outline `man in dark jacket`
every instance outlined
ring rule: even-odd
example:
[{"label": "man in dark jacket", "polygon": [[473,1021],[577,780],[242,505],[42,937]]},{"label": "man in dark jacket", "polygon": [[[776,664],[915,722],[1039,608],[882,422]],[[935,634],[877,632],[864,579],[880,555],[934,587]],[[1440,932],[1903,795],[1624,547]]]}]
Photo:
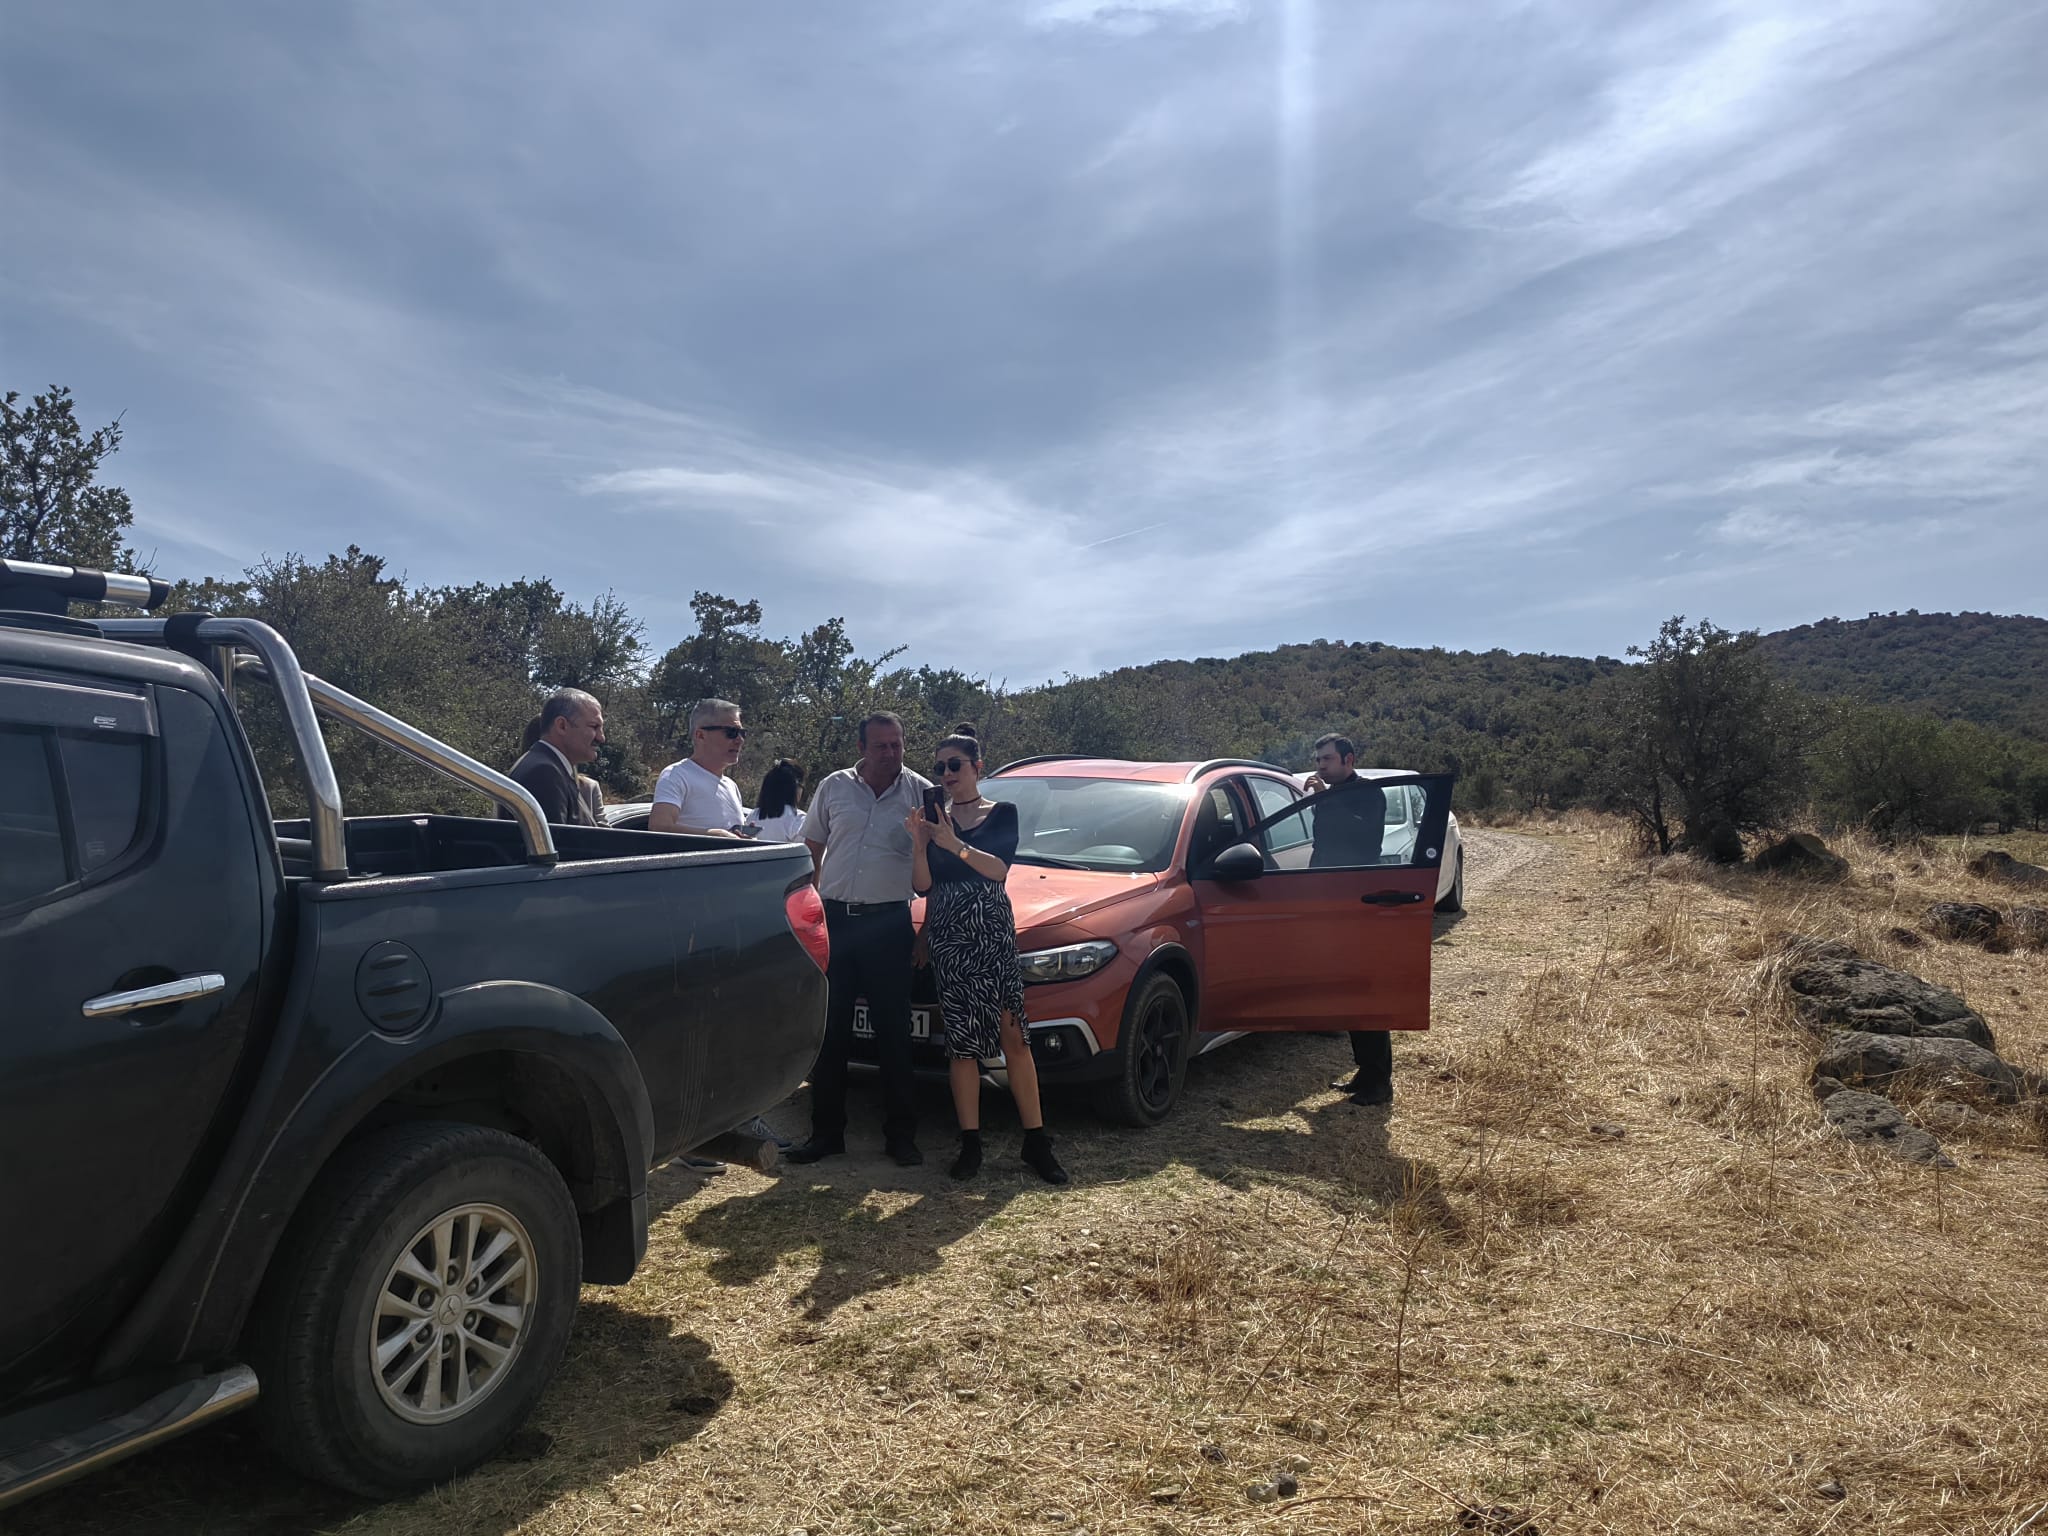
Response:
[{"label": "man in dark jacket", "polygon": [[549,823],[592,826],[601,824],[579,784],[578,767],[596,761],[598,746],[605,741],[602,706],[594,696],[577,689],[561,689],[547,700],[537,721],[538,737],[510,771],[510,777],[533,794]]},{"label": "man in dark jacket", "polygon": [[[1356,772],[1354,744],[1345,737],[1333,734],[1321,737],[1314,746],[1314,771],[1304,783],[1309,794],[1322,796],[1314,808],[1312,868],[1357,868],[1377,864],[1381,858],[1386,812],[1386,793]],[[1356,1070],[1352,1076],[1331,1084],[1360,1106],[1390,1105],[1393,1096],[1391,1038],[1387,1030],[1353,1030],[1350,1039]]]}]

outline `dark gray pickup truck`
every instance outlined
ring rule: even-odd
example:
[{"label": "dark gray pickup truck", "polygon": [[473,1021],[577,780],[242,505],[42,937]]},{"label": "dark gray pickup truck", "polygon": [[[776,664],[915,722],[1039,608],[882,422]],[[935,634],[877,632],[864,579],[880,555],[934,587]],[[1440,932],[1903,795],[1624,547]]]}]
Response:
[{"label": "dark gray pickup truck", "polygon": [[[648,1169],[785,1097],[811,1066],[824,1031],[824,928],[802,845],[749,846],[666,834],[546,825],[531,795],[505,777],[304,672],[281,636],[252,620],[195,616],[87,621],[64,617],[64,599],[151,606],[164,590],[151,580],[0,561],[0,766],[0,1505],[248,1404],[281,1454],[306,1474],[377,1497],[439,1482],[495,1452],[532,1408],[563,1355],[581,1283],[624,1283],[646,1249]],[[341,720],[485,794],[511,817],[345,816],[319,721]],[[306,819],[275,822],[236,709],[237,694],[270,689],[289,728]]]}]

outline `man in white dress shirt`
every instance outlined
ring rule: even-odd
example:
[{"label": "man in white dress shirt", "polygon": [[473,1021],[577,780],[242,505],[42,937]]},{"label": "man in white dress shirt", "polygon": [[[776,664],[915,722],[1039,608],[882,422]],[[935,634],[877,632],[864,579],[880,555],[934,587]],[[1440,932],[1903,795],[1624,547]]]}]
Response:
[{"label": "man in white dress shirt", "polygon": [[847,1073],[857,1000],[865,1000],[882,1078],[885,1150],[901,1166],[923,1162],[915,1141],[914,1075],[910,1028],[913,946],[911,837],[904,824],[931,785],[924,777],[904,769],[903,723],[894,713],[875,712],[859,724],[860,760],[854,767],[826,776],[815,789],[801,833],[811,852],[830,937],[827,1033],[811,1076],[813,1123],[809,1140],[789,1153],[792,1162],[810,1163],[845,1151]]},{"label": "man in white dress shirt", "polygon": [[658,778],[648,825],[650,831],[691,833],[717,837],[744,837],[744,801],[728,773],[741,757],[746,734],[738,704],[715,698],[701,701],[692,708],[688,724],[691,755],[665,768]]}]

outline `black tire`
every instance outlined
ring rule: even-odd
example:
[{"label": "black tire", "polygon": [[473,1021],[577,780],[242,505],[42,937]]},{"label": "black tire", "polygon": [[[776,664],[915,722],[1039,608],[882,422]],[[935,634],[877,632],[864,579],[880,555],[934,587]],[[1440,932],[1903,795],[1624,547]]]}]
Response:
[{"label": "black tire", "polygon": [[1186,998],[1176,980],[1157,972],[1129,997],[1119,1034],[1117,1075],[1102,1087],[1103,1113],[1125,1124],[1142,1128],[1159,1124],[1174,1106],[1184,1082],[1192,1034]]},{"label": "black tire", "polygon": [[[278,1250],[252,1318],[246,1342],[262,1388],[255,1412],[267,1442],[299,1473],[378,1500],[413,1493],[456,1476],[494,1454],[528,1416],[561,1363],[578,1299],[582,1265],[580,1228],[573,1202],[557,1171],[536,1148],[502,1131],[435,1121],[390,1127],[341,1152],[317,1180]],[[402,1308],[436,1294],[394,1274],[407,1252],[433,1258],[433,1240],[418,1248],[407,1240],[451,1218],[472,1251],[507,1237],[511,1256],[526,1248],[531,1284],[503,1257],[477,1281],[482,1301],[524,1320],[515,1332],[486,1314],[463,1313],[463,1325],[492,1330],[492,1343],[436,1334],[436,1348],[395,1356],[386,1374],[406,1376],[422,1394],[453,1383],[451,1358],[490,1372],[471,1405],[431,1409],[450,1416],[437,1422],[415,1422],[393,1405],[394,1388],[381,1384],[370,1357],[372,1335],[388,1342],[413,1326],[378,1314],[380,1297],[394,1295]],[[438,1309],[461,1315],[466,1303],[457,1282],[438,1294]],[[495,1367],[485,1351],[512,1344]]]},{"label": "black tire", "polygon": [[1456,913],[1465,911],[1465,857],[1462,845],[1457,852],[1455,873],[1451,889],[1436,905],[1437,912]]}]

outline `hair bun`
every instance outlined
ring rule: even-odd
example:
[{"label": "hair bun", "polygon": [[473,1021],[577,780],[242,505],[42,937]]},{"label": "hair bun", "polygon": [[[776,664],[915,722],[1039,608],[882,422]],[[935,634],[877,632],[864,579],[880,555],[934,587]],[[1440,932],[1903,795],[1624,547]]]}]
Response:
[{"label": "hair bun", "polygon": [[976,726],[970,722],[963,722],[956,725],[953,729],[953,734],[971,739],[979,740]]}]

